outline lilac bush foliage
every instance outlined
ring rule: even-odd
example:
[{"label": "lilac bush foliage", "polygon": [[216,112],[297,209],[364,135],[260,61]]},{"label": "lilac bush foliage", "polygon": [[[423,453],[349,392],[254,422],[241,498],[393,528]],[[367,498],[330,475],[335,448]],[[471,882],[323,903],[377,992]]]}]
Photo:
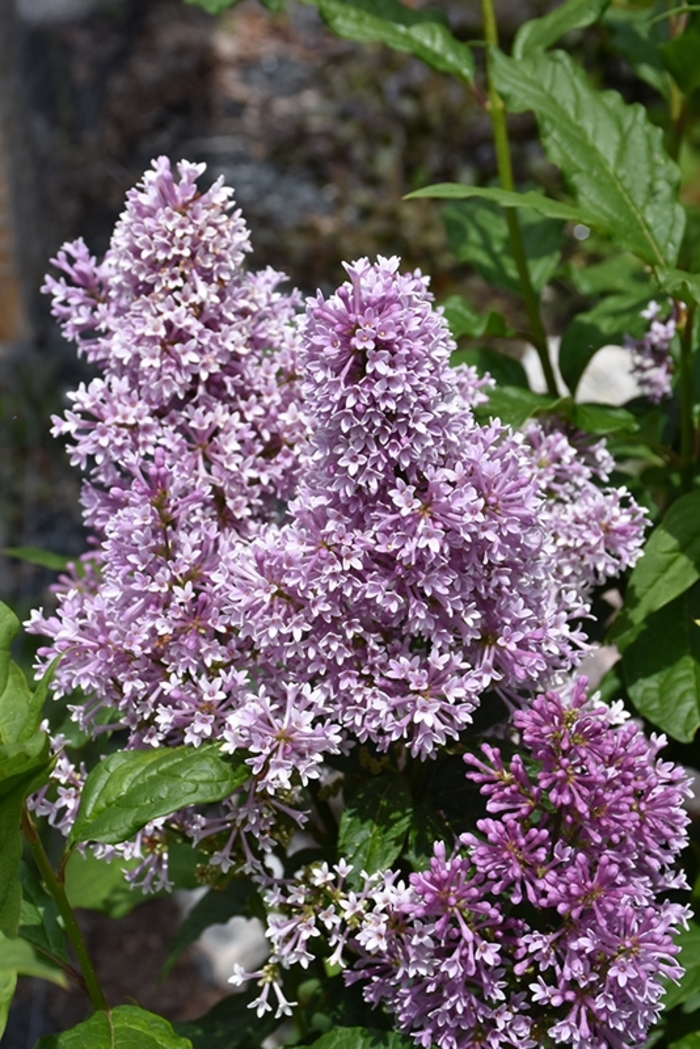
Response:
[{"label": "lilac bush foliage", "polygon": [[[69,440],[72,461],[84,472],[83,503],[91,550],[59,583],[55,613],[34,612],[30,627],[50,640],[40,651],[40,666],[61,655],[54,684],[78,725],[93,736],[121,729],[131,749],[219,743],[222,753],[243,755],[250,775],[239,791],[216,807],[187,809],[148,825],[131,842],[102,849],[140,862],[129,876],[151,890],[168,885],[168,839],[174,829],[205,853],[211,880],[246,872],[267,892],[273,957],[255,977],[263,987],[255,1006],[264,1013],[272,990],[280,1017],[291,1009],[279,979],[281,968],[312,959],[307,943],[324,932],[333,964],[360,958],[349,974],[422,1045],[447,1049],[552,1042],[621,1047],[620,1023],[637,1046],[657,1011],[661,975],[677,976],[671,935],[684,913],[661,896],[675,884],[670,867],[684,840],[683,779],[632,726],[613,727],[603,708],[588,708],[581,683],[567,706],[549,686],[566,678],[590,648],[583,628],[594,589],[635,563],[642,544],[645,516],[624,489],[607,485],[613,463],[603,444],[554,422],[531,421],[520,431],[474,417],[490,385],[470,369],[449,367],[455,344],[420,272],[401,274],[396,257],[347,264],[347,279],[333,295],[311,297],[301,315],[298,295],[278,292],[281,274],[245,270],[248,234],[222,183],[198,192],[199,166],[160,159],[130,196],[105,259],[99,264],[80,241],[64,248],[46,285],[64,330],[101,375],[72,395],[72,407],[53,429]],[[270,853],[283,861],[298,829],[316,830],[313,788],[329,788],[334,767],[359,751],[397,772],[465,751],[490,813],[452,843],[435,842],[430,868],[369,873],[358,888],[345,857],[288,881],[271,877]],[[54,786],[35,797],[34,807],[66,831],[75,817],[85,770],[71,764],[57,735]],[[485,761],[470,756],[469,728],[482,703],[517,750],[507,767],[497,747],[484,744]]]},{"label": "lilac bush foliage", "polygon": [[681,805],[690,788],[683,770],[657,758],[664,737],[647,740],[632,722],[615,725],[611,709],[588,700],[585,678],[580,678],[568,700],[551,690],[512,717],[518,745],[509,761],[495,745],[482,744],[483,758],[465,753],[469,779],[479,784],[488,815],[476,821],[476,833],[462,833],[454,850],[437,841],[427,868],[403,878],[396,869],[364,876],[357,892],[348,887],[349,864],[316,864],[285,885],[275,884],[266,894],[272,957],[263,971],[247,973],[238,965],[231,982],[257,978],[263,990],[254,1004],[261,1014],[269,1007],[270,986],[275,988],[280,1016],[289,1008],[280,983],[281,971],[293,964],[309,965],[318,938],[325,937],[332,962],[353,964],[345,973],[347,983],[360,982],[367,1002],[390,1009],[398,1026],[425,1048],[458,1049],[570,1045],[590,1049],[622,1049],[642,1045],[661,1008],[662,978],[680,977],[673,935],[688,917],[687,908],[659,897],[685,882],[670,866],[685,843],[687,817]]}]

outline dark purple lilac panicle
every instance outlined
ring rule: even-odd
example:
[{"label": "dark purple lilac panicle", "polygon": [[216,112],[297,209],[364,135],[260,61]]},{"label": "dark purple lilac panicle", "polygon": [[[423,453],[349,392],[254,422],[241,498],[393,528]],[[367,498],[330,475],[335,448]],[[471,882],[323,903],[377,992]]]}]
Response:
[{"label": "dark purple lilac panicle", "polygon": [[288,888],[268,892],[271,980],[290,964],[309,961],[308,941],[323,934],[335,956],[345,958],[347,981],[360,983],[367,1002],[389,1009],[399,1027],[425,1049],[457,1049],[573,1046],[577,1049],[634,1049],[642,1046],[661,1008],[662,980],[680,978],[674,935],[687,919],[687,908],[666,900],[667,891],[685,884],[672,865],[687,841],[684,798],[690,791],[683,769],[657,758],[664,738],[646,739],[634,723],[614,724],[611,709],[587,699],[585,679],[579,679],[569,700],[552,691],[538,697],[530,708],[514,713],[518,751],[508,762],[494,746],[484,745],[482,759],[467,753],[468,777],[479,785],[488,813],[450,849],[438,841],[427,868],[402,880],[395,870],[364,876],[359,891],[347,888],[348,868],[314,867]]}]

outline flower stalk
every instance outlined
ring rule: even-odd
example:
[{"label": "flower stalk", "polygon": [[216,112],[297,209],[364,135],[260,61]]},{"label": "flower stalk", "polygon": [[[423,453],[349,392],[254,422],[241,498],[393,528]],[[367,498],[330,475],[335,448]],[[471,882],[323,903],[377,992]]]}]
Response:
[{"label": "flower stalk", "polygon": [[[518,218],[514,209],[506,207],[505,212],[512,252],[518,275],[532,341],[540,360],[549,394],[556,397],[559,393],[550,355],[546,333],[541,316],[539,298],[532,282]],[[491,118],[499,179],[502,188],[512,192],[515,188],[506,120],[505,107],[496,89],[491,72],[491,59],[487,50],[487,83],[489,102],[488,109]],[[485,38],[489,48],[499,46],[493,0],[482,0],[482,10]]]},{"label": "flower stalk", "polygon": [[63,882],[57,876],[53,869],[29,812],[25,806],[22,813],[21,828],[35,861],[45,888],[56,904],[63,921],[66,932],[73,947],[82,975],[81,983],[95,1010],[108,1011],[109,1007],[101,988],[81,931],[72,908],[68,900]]}]

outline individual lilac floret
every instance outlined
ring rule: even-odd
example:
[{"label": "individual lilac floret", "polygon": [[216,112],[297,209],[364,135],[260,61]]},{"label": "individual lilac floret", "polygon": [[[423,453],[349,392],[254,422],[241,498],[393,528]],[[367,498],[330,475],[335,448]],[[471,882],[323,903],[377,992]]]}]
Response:
[{"label": "individual lilac floret", "polygon": [[[596,452],[565,485],[563,478],[578,452],[564,436],[522,435],[498,424],[478,427],[464,398],[479,394],[472,377],[455,375],[448,362],[454,345],[441,313],[434,310],[426,279],[418,273],[400,274],[396,258],[364,259],[346,267],[349,279],[329,298],[309,299],[301,359],[305,410],[313,421],[308,470],[290,507],[293,524],[258,536],[230,571],[221,569],[221,587],[230,587],[227,614],[254,646],[258,671],[273,687],[282,666],[293,681],[313,683],[350,735],[386,750],[393,741],[405,741],[413,754],[425,757],[463,732],[484,692],[494,688],[509,700],[542,687],[555,672],[572,668],[586,646],[578,621],[587,614],[590,588],[635,561],[644,531],[641,512],[613,490],[600,491],[594,484]],[[581,553],[588,518],[592,526]]]},{"label": "individual lilac floret", "polygon": [[[626,337],[624,345],[633,353],[632,370],[642,394],[646,395],[654,404],[658,403],[670,394],[674,365],[670,350],[671,343],[676,333],[680,310],[685,310],[685,304],[672,302],[670,313],[654,300],[639,315],[649,321],[649,328],[641,339]],[[667,314],[664,320],[662,314]]]},{"label": "individual lilac floret", "polygon": [[489,816],[476,821],[476,833],[463,833],[454,852],[438,841],[426,869],[401,880],[396,870],[360,877],[361,887],[352,892],[346,881],[352,870],[343,860],[331,870],[324,863],[268,890],[268,935],[273,949],[268,973],[312,960],[311,942],[324,937],[334,963],[348,966],[346,980],[361,983],[366,1001],[391,1011],[398,1027],[426,1049],[462,1049],[572,1045],[579,1049],[638,1049],[661,1010],[662,979],[677,980],[682,973],[673,936],[686,921],[687,909],[665,899],[665,892],[684,883],[671,867],[687,839],[683,799],[690,792],[684,770],[657,758],[664,738],[647,740],[635,725],[612,726],[608,708],[590,701],[580,678],[568,703],[551,691],[513,717],[521,741],[509,763],[494,746],[483,745],[484,761],[468,754],[469,778],[480,784]]}]

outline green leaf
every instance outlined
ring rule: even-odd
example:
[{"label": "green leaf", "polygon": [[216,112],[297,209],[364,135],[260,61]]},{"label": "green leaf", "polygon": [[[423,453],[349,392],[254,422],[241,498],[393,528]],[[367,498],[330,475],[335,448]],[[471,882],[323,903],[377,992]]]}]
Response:
[{"label": "green leaf", "polygon": [[497,418],[517,430],[527,419],[544,411],[555,410],[565,403],[565,399],[551,397],[534,393],[529,390],[518,387],[500,386],[488,392],[489,400],[487,404],[477,406],[474,410],[475,417],[482,422]]},{"label": "green leaf", "polygon": [[691,587],[700,577],[700,490],[681,497],[672,504],[661,522],[648,539],[642,556],[633,569],[625,594],[625,607],[613,625],[611,636],[622,650],[626,647],[625,635],[648,616],[672,601]]},{"label": "green leaf", "polygon": [[700,304],[700,275],[690,273],[676,269],[660,268],[657,272],[657,278],[661,289],[674,298],[682,300],[688,304],[692,303]]},{"label": "green leaf", "polygon": [[659,55],[664,66],[671,74],[682,92],[688,96],[700,87],[700,21],[696,18],[692,18],[688,23],[684,32],[659,47]]},{"label": "green leaf", "polygon": [[2,553],[7,556],[21,561],[58,571],[64,571],[66,567],[74,558],[53,553],[34,546],[3,548]]},{"label": "green leaf", "polygon": [[0,1039],[3,1035],[8,1021],[10,1007],[13,999],[17,982],[17,974],[13,972],[2,974],[0,972]]},{"label": "green leaf", "polygon": [[648,294],[636,295],[609,295],[589,310],[578,314],[568,326],[562,338],[559,354],[559,365],[562,377],[573,395],[588,364],[597,351],[606,345],[622,345],[625,335],[641,335],[648,322],[641,317],[641,312],[649,302]]},{"label": "green leaf", "polygon": [[421,871],[427,869],[434,852],[434,844],[438,841],[450,842],[454,837],[445,823],[434,810],[433,806],[425,802],[421,802],[415,808],[409,833],[407,854],[414,871]]},{"label": "green leaf", "polygon": [[700,1031],[696,1031],[694,1032],[688,1033],[678,1040],[671,1043],[668,1049],[700,1049]]},{"label": "green leaf", "polygon": [[45,953],[67,963],[68,957],[66,946],[66,936],[55,901],[46,893],[38,879],[25,864],[21,862],[19,874],[22,887],[22,899],[18,935]]},{"label": "green leaf", "polygon": [[402,777],[387,773],[367,780],[354,790],[348,790],[346,797],[346,806],[341,816],[338,835],[338,854],[353,865],[352,879],[358,881],[361,870],[370,873],[390,867],[401,851],[411,823],[412,805],[410,790]]},{"label": "green leaf", "polygon": [[40,1038],[33,1049],[193,1049],[190,1040],[177,1034],[170,1023],[162,1017],[133,1005],[121,1005],[107,1012],[95,1012],[84,1022],[65,1032]]},{"label": "green leaf", "polygon": [[[516,266],[511,253],[510,238],[505,216],[500,205],[488,200],[476,198],[470,201],[453,202],[443,209],[442,214],[450,246],[458,260],[472,265],[488,283],[516,292],[521,289]],[[521,233],[533,285],[538,292],[548,283],[559,265],[562,241],[562,221],[543,218],[527,208],[521,214]]]},{"label": "green leaf", "polygon": [[127,839],[152,820],[169,815],[178,810],[193,805],[217,802],[229,796],[249,778],[250,770],[239,755],[232,760],[223,760],[216,745],[203,745],[198,748],[183,746],[166,750],[116,752],[103,759],[88,775],[83,788],[78,813],[69,837],[69,845],[88,840],[114,845]]},{"label": "green leaf", "polygon": [[[19,630],[19,621],[12,610],[0,601],[0,696],[4,693],[7,687],[11,661],[11,645]],[[1,705],[0,707],[0,736],[3,732],[2,725],[4,720]]]},{"label": "green leaf", "polygon": [[648,272],[636,256],[629,253],[616,252],[608,258],[598,263],[591,264],[587,262],[580,266],[571,266],[568,271],[568,276],[576,290],[583,296],[595,296],[604,294],[621,293],[640,296],[646,293],[651,297],[650,277]]},{"label": "green leaf", "polygon": [[195,905],[187,915],[174,938],[162,971],[163,979],[168,975],[179,956],[185,948],[198,939],[206,929],[215,924],[224,924],[236,915],[250,917],[250,899],[255,891],[255,885],[247,878],[236,878],[221,890],[210,889]]},{"label": "green leaf", "polygon": [[675,264],[683,234],[685,215],[677,199],[679,168],[664,152],[662,130],[652,125],[642,105],[627,105],[619,94],[612,91],[600,92],[593,89],[584,71],[564,52],[537,53],[521,61],[510,59],[494,48],[491,55],[496,86],[510,111],[535,110],[542,141],[550,161],[558,165],[580,208],[580,221],[609,237],[612,241],[655,266]]},{"label": "green leaf", "polygon": [[349,1028],[336,1027],[312,1043],[310,1049],[412,1049],[415,1044],[412,1040],[394,1031],[388,1031],[357,1027]]},{"label": "green leaf", "polygon": [[474,59],[468,47],[453,36],[440,12],[414,10],[395,0],[314,0],[325,22],[334,33],[343,38],[366,43],[382,43],[396,50],[411,53],[436,70],[456,76],[470,83],[474,77]]},{"label": "green leaf", "polygon": [[244,993],[233,995],[222,1000],[201,1018],[188,1022],[178,1022],[173,1025],[178,1033],[190,1039],[193,1049],[259,1049],[264,1040],[279,1026],[279,1020],[274,1018],[274,1012],[269,1012],[260,1018],[248,1007],[251,1001],[260,994],[257,986]]},{"label": "green leaf", "polygon": [[487,200],[506,208],[522,208],[534,211],[545,217],[574,222],[579,221],[579,213],[576,208],[555,200],[536,191],[517,192],[505,190],[497,187],[484,187],[455,183],[438,183],[409,193],[404,199],[425,198],[459,200],[474,198]]},{"label": "green leaf", "polygon": [[90,851],[83,852],[73,851],[65,867],[65,887],[67,898],[72,907],[97,911],[115,919],[123,917],[147,899],[141,891],[135,888],[127,881],[125,871],[136,867],[141,861],[137,859],[126,861],[118,859],[111,862],[97,857]]},{"label": "green leaf", "polygon": [[592,435],[630,434],[635,432],[639,429],[639,425],[634,415],[630,412],[623,408],[596,403],[573,403],[568,417],[574,427]]},{"label": "green leaf", "polygon": [[65,989],[69,985],[63,970],[39,958],[30,943],[18,938],[6,938],[0,934],[0,976],[5,976],[13,974],[37,977],[57,984]]},{"label": "green leaf", "polygon": [[508,326],[502,314],[492,310],[485,314],[479,314],[461,295],[452,295],[441,304],[443,314],[455,339],[465,336],[472,338],[493,337],[511,337],[516,333]]},{"label": "green leaf", "polygon": [[21,900],[21,884],[19,880],[19,868],[22,852],[22,836],[20,830],[20,820],[26,792],[21,785],[0,800],[0,935],[10,938],[16,937],[19,927]]},{"label": "green leaf", "polygon": [[482,347],[478,347],[465,350],[459,349],[453,352],[451,356],[451,363],[453,367],[463,364],[475,367],[481,376],[490,375],[499,386],[512,386],[529,389],[526,372],[518,360],[497,351]]},{"label": "green leaf", "polygon": [[646,618],[639,633],[622,654],[622,668],[629,696],[639,712],[656,726],[680,742],[691,742],[700,723],[700,627],[696,624],[700,616],[700,584],[696,583],[692,588]]},{"label": "green leaf", "polygon": [[663,980],[667,989],[663,999],[663,1006],[665,1011],[683,1003],[700,991],[700,926],[691,921],[687,930],[683,930],[674,938],[681,949],[680,955],[677,956],[677,960],[685,970],[678,983],[673,983],[669,980]]},{"label": "green leaf", "polygon": [[648,15],[643,11],[635,11],[628,8],[610,7],[604,17],[604,24],[610,33],[613,46],[629,64],[639,78],[659,92],[666,99],[670,92],[670,79],[662,64],[659,52],[659,46],[667,37],[667,27],[663,21],[650,25]]},{"label": "green leaf", "polygon": [[241,0],[184,0],[188,5],[199,7],[208,13],[215,16],[220,14],[224,11],[238,4]]},{"label": "green leaf", "polygon": [[48,772],[52,764],[49,740],[46,733],[39,732],[26,741],[0,745],[0,799],[15,790],[18,786],[22,786],[26,795],[43,784],[48,777]]},{"label": "green leaf", "polygon": [[549,47],[565,34],[573,30],[585,28],[595,23],[610,4],[610,0],[564,0],[557,8],[540,18],[526,22],[518,29],[513,46],[513,57],[520,59],[537,49]]}]

